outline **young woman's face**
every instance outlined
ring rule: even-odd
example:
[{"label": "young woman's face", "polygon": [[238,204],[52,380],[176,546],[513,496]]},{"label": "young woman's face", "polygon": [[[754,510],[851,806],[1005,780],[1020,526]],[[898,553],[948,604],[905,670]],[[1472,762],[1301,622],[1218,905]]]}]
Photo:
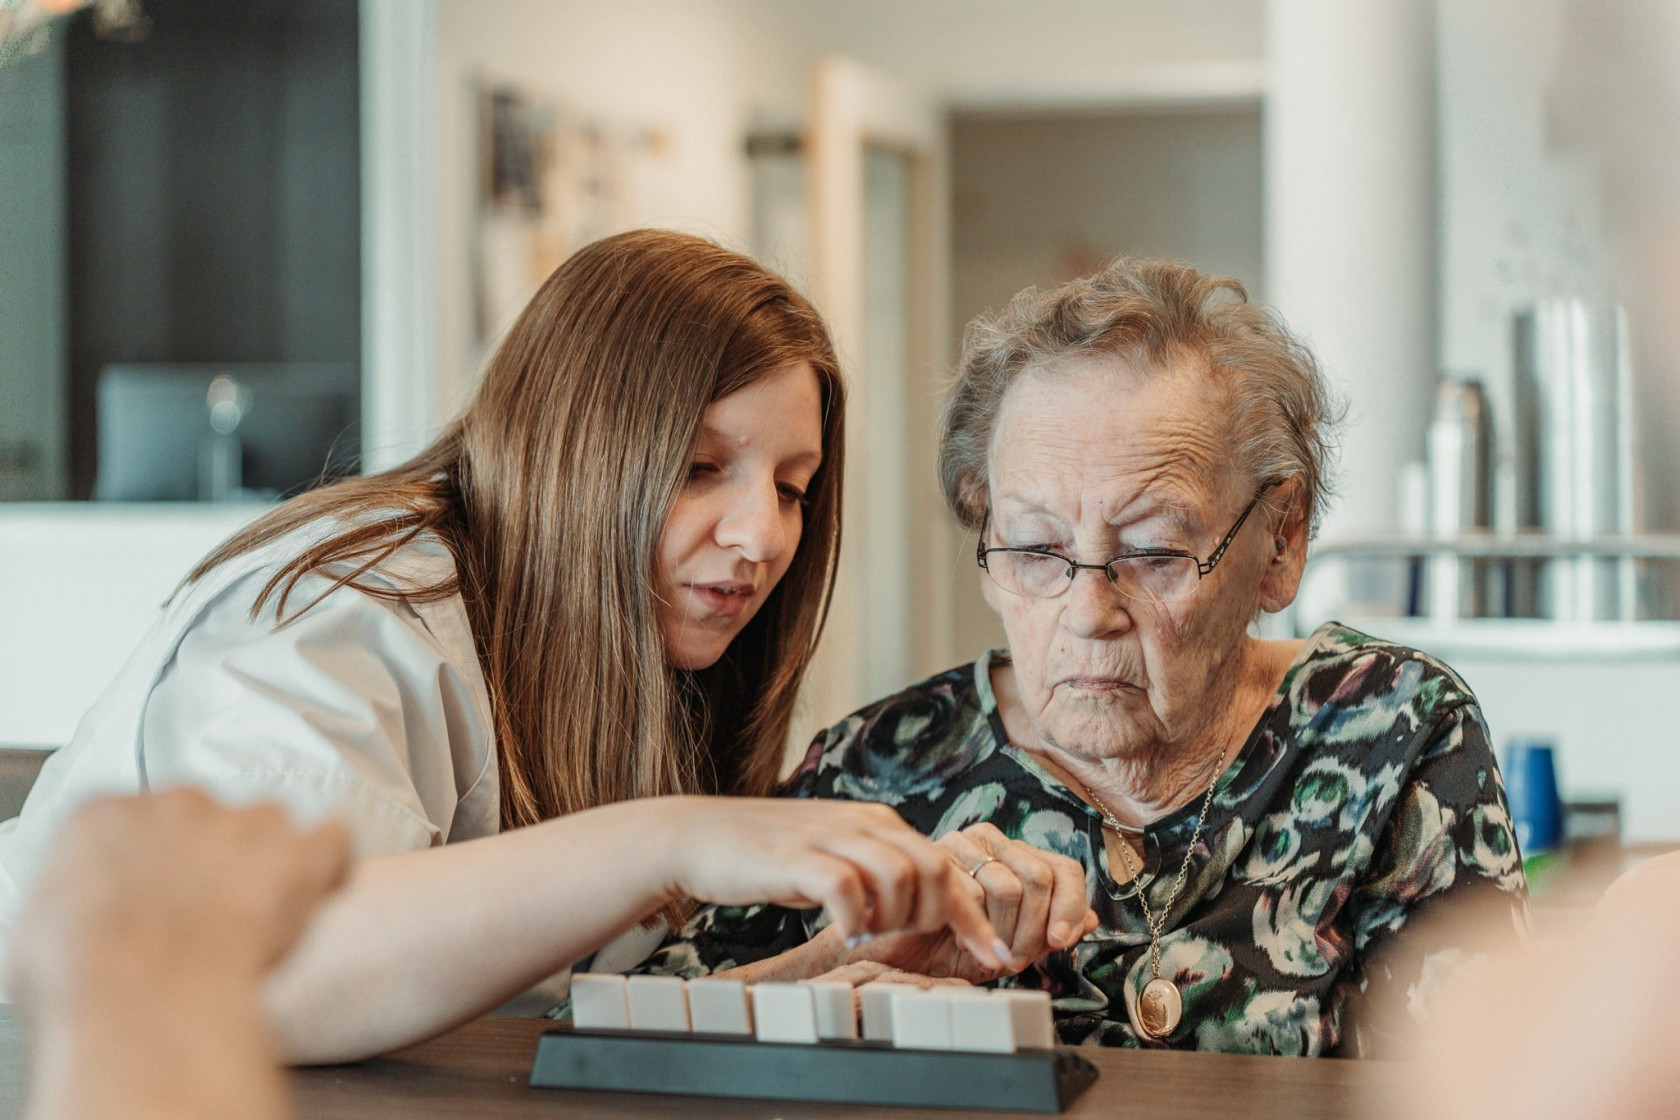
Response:
[{"label": "young woman's face", "polygon": [[667,519],[660,544],[656,577],[659,619],[668,664],[692,671],[713,665],[758,610],[790,566],[803,529],[803,498],[822,460],[821,394],[817,376],[808,363],[798,362],[783,367],[712,403],[706,410],[687,479]]}]

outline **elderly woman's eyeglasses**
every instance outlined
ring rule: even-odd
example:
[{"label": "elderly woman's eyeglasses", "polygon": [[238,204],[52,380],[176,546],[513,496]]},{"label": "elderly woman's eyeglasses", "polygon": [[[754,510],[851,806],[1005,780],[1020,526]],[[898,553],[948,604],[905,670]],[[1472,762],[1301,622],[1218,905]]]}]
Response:
[{"label": "elderly woman's eyeglasses", "polygon": [[989,510],[983,519],[976,554],[977,564],[1006,592],[1032,598],[1054,598],[1064,593],[1080,570],[1102,571],[1119,593],[1133,600],[1154,603],[1176,603],[1193,596],[1201,580],[1213,571],[1264,494],[1278,483],[1274,481],[1262,485],[1205,562],[1190,552],[1171,549],[1141,549],[1116,556],[1101,564],[1082,564],[1050,550],[1026,547],[986,547]]}]

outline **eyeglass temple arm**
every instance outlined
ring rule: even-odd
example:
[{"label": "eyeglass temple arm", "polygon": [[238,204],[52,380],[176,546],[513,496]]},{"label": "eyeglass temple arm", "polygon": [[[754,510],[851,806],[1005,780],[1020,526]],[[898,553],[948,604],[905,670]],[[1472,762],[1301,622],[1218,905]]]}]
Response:
[{"label": "eyeglass temple arm", "polygon": [[1216,549],[1205,562],[1197,561],[1199,578],[1204,578],[1212,572],[1233,541],[1245,522],[1266,492],[1279,484],[1278,480],[1272,480],[1263,484]]}]

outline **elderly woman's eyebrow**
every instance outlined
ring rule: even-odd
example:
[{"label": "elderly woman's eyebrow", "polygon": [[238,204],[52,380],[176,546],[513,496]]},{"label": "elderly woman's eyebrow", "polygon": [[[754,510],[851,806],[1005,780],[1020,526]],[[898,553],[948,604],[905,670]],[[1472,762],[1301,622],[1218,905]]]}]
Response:
[{"label": "elderly woman's eyebrow", "polygon": [[[1176,528],[1194,532],[1202,526],[1202,520],[1192,508],[1159,495],[1144,494],[1134,498],[1123,505],[1103,511],[1102,521],[1117,530],[1156,521],[1166,521]],[[1043,501],[1016,492],[1001,492],[994,501],[995,515],[1013,520],[1036,517],[1046,518],[1061,524],[1075,524],[1079,519]]]},{"label": "elderly woman's eyebrow", "polygon": [[1144,495],[1141,504],[1136,500],[1112,511],[1105,520],[1117,529],[1124,529],[1154,522],[1163,522],[1174,528],[1193,533],[1202,527],[1202,519],[1192,507],[1158,496]]},{"label": "elderly woman's eyebrow", "polygon": [[[1039,515],[1066,521],[1066,515],[1053,504],[1054,498],[1047,494],[1030,479],[1014,479],[1009,486],[995,488],[991,505],[998,514],[1010,516],[1032,516]],[[1023,480],[1027,485],[1023,488],[1017,488]]]},{"label": "elderly woman's eyebrow", "polygon": [[1027,497],[1016,493],[1002,492],[994,499],[994,504],[997,509],[1013,514],[1043,514],[1053,516],[1061,516],[1052,507],[1041,500]]}]

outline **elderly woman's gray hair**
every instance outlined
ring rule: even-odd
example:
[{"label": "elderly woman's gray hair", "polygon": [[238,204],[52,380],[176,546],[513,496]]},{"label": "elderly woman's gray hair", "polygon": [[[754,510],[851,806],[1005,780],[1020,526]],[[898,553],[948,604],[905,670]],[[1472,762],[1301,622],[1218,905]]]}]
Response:
[{"label": "elderly woman's gray hair", "polygon": [[1332,431],[1341,413],[1311,351],[1268,309],[1248,303],[1245,288],[1233,278],[1208,276],[1178,261],[1121,258],[1097,274],[1048,290],[1030,288],[1016,296],[1002,312],[978,317],[966,328],[961,363],[941,416],[939,471],[945,501],[967,529],[978,530],[986,506],[988,446],[1006,391],[1024,371],[1052,368],[1061,359],[1112,354],[1139,371],[1164,371],[1187,356],[1204,360],[1212,377],[1227,388],[1236,465],[1258,483],[1299,477],[1310,530],[1316,531],[1330,492]]}]

